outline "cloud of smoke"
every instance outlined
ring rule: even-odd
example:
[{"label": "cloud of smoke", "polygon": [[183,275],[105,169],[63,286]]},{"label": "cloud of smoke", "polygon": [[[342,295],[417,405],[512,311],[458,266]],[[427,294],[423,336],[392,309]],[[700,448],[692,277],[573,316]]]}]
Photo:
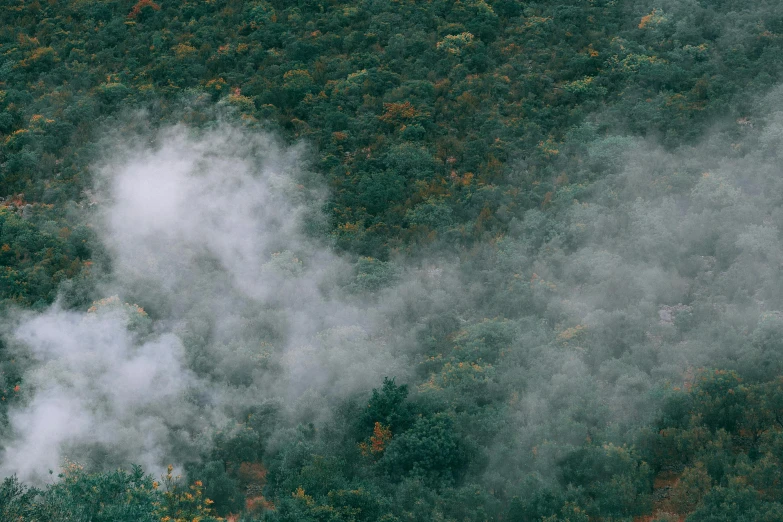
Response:
[{"label": "cloud of smoke", "polygon": [[[402,360],[378,339],[378,314],[340,290],[339,284],[353,268],[305,231],[319,221],[324,189],[307,171],[303,148],[283,148],[269,136],[224,126],[198,134],[184,127],[168,128],[144,146],[108,145],[106,161],[97,169],[99,209],[94,223],[111,254],[112,276],[103,291],[123,297],[106,299],[86,313],[67,312],[54,307],[44,313],[25,317],[11,337],[35,361],[25,377],[26,386],[33,390],[24,406],[12,411],[9,419],[13,435],[2,456],[3,471],[29,478],[57,467],[67,458],[100,467],[138,462],[153,470],[162,468],[168,459],[184,458],[206,431],[225,422],[233,408],[277,397],[291,403],[304,392],[326,399],[342,397],[377,384],[387,374],[403,372]],[[151,319],[139,307],[121,304],[129,300],[149,306]]]},{"label": "cloud of smoke", "polygon": [[24,409],[11,411],[10,421],[19,436],[5,448],[3,463],[5,469],[27,477],[59,468],[64,455],[94,446],[112,447],[118,453],[115,458],[140,458],[145,465],[158,465],[157,459],[164,456],[166,432],[185,422],[183,415],[195,413],[181,410],[180,404],[194,376],[183,366],[183,344],[173,335],[166,333],[143,342],[128,331],[126,318],[119,310],[106,314],[77,314],[53,308],[44,313],[25,320],[16,331],[16,339],[28,347],[37,363],[26,376],[25,385],[36,391]]},{"label": "cloud of smoke", "polygon": [[[112,276],[101,293],[121,297],[84,314],[53,309],[24,319],[11,337],[36,361],[24,379],[33,384],[27,402],[9,414],[13,433],[2,459],[4,470],[30,476],[67,458],[95,461],[95,467],[139,461],[154,470],[171,461],[185,463],[212,432],[252,405],[276,399],[292,421],[326,422],[338,401],[378,386],[386,375],[412,384],[412,396],[452,406],[459,430],[487,444],[488,468],[500,483],[514,483],[532,470],[551,478],[559,458],[589,439],[625,442],[652,417],[666,386],[686,383],[700,366],[737,369],[750,378],[765,378],[781,370],[780,341],[783,329],[780,157],[783,116],[771,110],[765,121],[735,123],[694,147],[668,152],[643,139],[594,135],[577,146],[584,150],[570,186],[556,194],[547,210],[534,209],[509,224],[508,235],[464,253],[462,259],[400,269],[383,284],[356,278],[354,266],[307,230],[320,227],[325,189],[306,168],[306,150],[282,147],[269,137],[226,126],[200,133],[181,127],[164,130],[149,144],[112,148],[99,172],[97,229],[111,254]],[[481,424],[484,412],[495,412],[487,426],[512,426],[495,432]],[[138,303],[150,312],[146,316],[121,302]]]},{"label": "cloud of smoke", "polygon": [[273,288],[261,267],[270,254],[282,246],[292,250],[306,248],[301,237],[302,213],[315,202],[306,199],[314,195],[297,183],[297,170],[303,167],[296,149],[288,151],[278,147],[268,136],[251,136],[236,129],[224,128],[194,141],[182,127],[163,131],[156,149],[139,151],[133,158],[120,164],[109,163],[101,169],[110,186],[111,202],[105,213],[105,238],[112,252],[119,273],[154,279],[172,289],[179,285],[196,270],[194,261],[200,257],[211,257],[230,275],[233,287],[255,298],[265,298]]},{"label": "cloud of smoke", "polygon": [[742,119],[720,127],[697,146],[666,151],[647,139],[595,136],[582,146],[582,171],[568,174],[588,178],[600,172],[590,183],[576,184],[555,201],[550,212],[531,210],[499,243],[485,270],[508,274],[513,271],[515,295],[498,292],[497,311],[507,316],[519,313],[520,332],[514,343],[515,358],[503,362],[500,378],[508,388],[519,392],[509,411],[516,428],[501,434],[492,454],[492,473],[516,478],[532,470],[552,480],[558,460],[588,440],[608,440],[619,444],[633,441],[636,430],[652,421],[667,388],[691,384],[700,368],[736,369],[745,379],[772,379],[783,370],[779,337],[783,331],[781,201],[780,155],[783,120],[778,89],[759,103],[769,108],[764,119]]}]

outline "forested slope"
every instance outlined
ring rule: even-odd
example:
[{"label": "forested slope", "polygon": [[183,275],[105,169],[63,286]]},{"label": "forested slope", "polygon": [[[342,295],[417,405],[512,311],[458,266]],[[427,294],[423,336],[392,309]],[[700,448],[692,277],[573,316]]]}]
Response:
[{"label": "forested slope", "polygon": [[0,366],[3,520],[165,521],[184,520],[355,521],[606,520],[771,521],[783,519],[783,258],[780,162],[783,143],[783,5],[772,0],[375,1],[2,1],[0,15]]}]

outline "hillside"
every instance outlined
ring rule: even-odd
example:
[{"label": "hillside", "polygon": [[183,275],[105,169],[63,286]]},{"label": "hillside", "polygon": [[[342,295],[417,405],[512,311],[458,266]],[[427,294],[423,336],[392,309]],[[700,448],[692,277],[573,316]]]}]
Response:
[{"label": "hillside", "polygon": [[0,388],[0,514],[3,521],[234,521],[774,521],[783,519],[783,256],[780,166],[783,147],[783,4],[773,0],[626,0],[238,1],[3,0],[0,5]]}]

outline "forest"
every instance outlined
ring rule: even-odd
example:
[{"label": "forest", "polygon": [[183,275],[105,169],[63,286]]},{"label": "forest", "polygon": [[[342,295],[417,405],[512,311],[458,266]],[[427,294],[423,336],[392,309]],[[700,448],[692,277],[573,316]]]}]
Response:
[{"label": "forest", "polygon": [[24,522],[779,522],[783,515],[783,2],[765,0],[0,0],[0,521]]}]

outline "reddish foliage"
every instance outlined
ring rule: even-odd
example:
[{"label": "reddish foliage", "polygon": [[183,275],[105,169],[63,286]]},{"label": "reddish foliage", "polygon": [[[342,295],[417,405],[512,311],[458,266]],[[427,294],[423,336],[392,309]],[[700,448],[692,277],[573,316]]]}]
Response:
[{"label": "reddish foliage", "polygon": [[383,452],[387,443],[392,437],[391,431],[389,427],[383,426],[380,422],[375,422],[373,434],[370,438],[371,446],[371,453],[378,453]]},{"label": "reddish foliage", "polygon": [[379,120],[390,123],[401,123],[401,122],[415,117],[420,114],[408,100],[402,103],[385,103],[383,104],[385,111],[383,115],[379,117]]},{"label": "reddish foliage", "polygon": [[245,505],[246,511],[250,512],[254,512],[264,510],[273,510],[276,508],[272,502],[268,501],[262,496],[258,496],[256,497],[250,497],[246,498]]},{"label": "reddish foliage", "polygon": [[149,7],[156,11],[161,9],[160,5],[156,4],[151,0],[139,0],[134,6],[131,11],[126,17],[130,19],[135,19],[141,12],[144,7]]},{"label": "reddish foliage", "polygon": [[266,481],[267,469],[259,462],[244,462],[240,464],[238,474],[240,479],[243,483],[247,484],[251,483],[262,488]]}]

